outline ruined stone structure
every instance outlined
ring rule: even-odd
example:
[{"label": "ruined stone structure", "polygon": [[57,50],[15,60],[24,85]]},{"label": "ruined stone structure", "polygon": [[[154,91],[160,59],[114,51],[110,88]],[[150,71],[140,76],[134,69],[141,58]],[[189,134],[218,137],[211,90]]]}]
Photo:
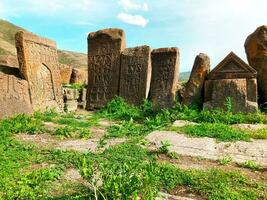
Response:
[{"label": "ruined stone structure", "polygon": [[148,97],[149,89],[150,89],[151,75],[152,70],[151,67],[151,51],[149,46],[139,46],[141,47],[128,48],[123,51],[121,55],[121,63],[120,84],[120,88],[119,92],[120,96],[124,98],[129,104],[139,105],[143,104],[144,100]]},{"label": "ruined stone structure", "polygon": [[260,104],[266,104],[267,102],[267,26],[262,26],[256,29],[256,31],[250,35],[248,37],[245,43],[245,48],[249,64],[258,72],[258,82],[259,96],[259,100]]},{"label": "ruined stone structure", "polygon": [[32,105],[34,110],[44,110],[47,108],[55,108],[60,111],[64,110],[63,109],[63,97],[62,93],[61,80],[58,61],[56,44],[55,42],[38,36],[31,33],[21,31],[16,34],[16,45],[19,63],[21,72],[23,76],[29,83],[30,94]]},{"label": "ruined stone structure", "polygon": [[99,108],[104,106],[114,97],[118,94],[119,88],[120,66],[120,56],[121,52],[125,49],[125,34],[123,30],[119,29],[106,29],[95,32],[88,34],[88,78],[87,109]]},{"label": "ruined stone structure", "polygon": [[5,66],[7,66],[13,68],[19,68],[18,60],[16,56],[10,55],[0,55],[0,65]]},{"label": "ruined stone structure", "polygon": [[78,103],[79,93],[78,89],[76,89],[64,88],[63,92],[64,96],[64,110],[68,112],[72,112],[77,110],[78,108]]},{"label": "ruined stone structure", "polygon": [[257,100],[257,79],[256,81],[257,72],[253,68],[248,65],[232,52],[208,75],[208,79],[205,83],[205,99],[204,108],[208,109],[212,109],[217,108],[226,109],[227,99],[232,101],[227,103],[233,103],[233,112],[243,112],[247,113],[256,111],[258,107]]},{"label": "ruined stone structure", "polygon": [[202,53],[195,58],[195,60],[191,73],[189,80],[181,94],[182,98],[182,104],[189,106],[190,105],[202,105],[203,101],[204,93],[204,83],[208,74],[210,71],[210,58],[206,55]]},{"label": "ruined stone structure", "polygon": [[88,69],[79,69],[73,68],[72,71],[70,82],[72,84],[85,84],[85,86],[88,82]]},{"label": "ruined stone structure", "polygon": [[59,66],[61,79],[61,83],[62,85],[67,84],[71,83],[70,82],[71,77],[72,73],[72,67],[69,66],[64,64],[60,64]]},{"label": "ruined stone structure", "polygon": [[152,74],[150,94],[150,98],[152,102],[156,107],[161,108],[168,108],[173,106],[176,94],[176,89],[178,81],[179,67],[179,48],[159,48],[161,49],[156,49],[152,51],[151,55],[152,59]]},{"label": "ruined stone structure", "polygon": [[14,116],[15,115],[20,113],[27,114],[31,114],[32,112],[32,108],[30,99],[28,82],[27,81],[22,79],[19,75],[19,70],[15,68],[7,66],[0,65],[0,119]]}]

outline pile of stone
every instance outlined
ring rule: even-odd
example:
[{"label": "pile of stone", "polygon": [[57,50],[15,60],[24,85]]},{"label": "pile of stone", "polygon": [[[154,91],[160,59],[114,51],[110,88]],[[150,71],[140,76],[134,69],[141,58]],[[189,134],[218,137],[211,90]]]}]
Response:
[{"label": "pile of stone", "polygon": [[[16,37],[17,58],[13,56],[0,56],[0,119],[20,113],[30,114],[37,110],[43,111],[48,108],[54,108],[59,111],[74,111],[79,108],[90,110],[100,108],[104,106],[117,95],[123,97],[129,104],[140,105],[147,98],[158,108],[171,108],[176,101],[179,69],[180,52],[178,48],[162,48],[153,50],[148,46],[142,46],[131,48],[126,48],[125,33],[120,29],[105,29],[88,34],[88,70],[78,69],[58,63],[57,47],[54,41],[23,31],[17,32]],[[247,38],[245,45],[249,65],[232,52],[210,72],[210,60],[208,56],[202,53],[196,57],[189,80],[185,86],[181,88],[179,101],[186,106],[197,105],[202,106],[207,109],[226,108],[227,101],[231,100],[234,112],[255,112],[258,108],[258,103],[263,106],[267,101],[267,26],[261,26]],[[88,88],[76,89],[63,88],[62,86],[69,83],[83,85],[88,84]]]}]

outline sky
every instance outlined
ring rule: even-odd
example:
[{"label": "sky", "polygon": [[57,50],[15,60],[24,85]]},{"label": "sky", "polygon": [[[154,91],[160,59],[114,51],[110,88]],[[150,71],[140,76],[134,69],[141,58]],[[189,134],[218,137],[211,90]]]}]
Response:
[{"label": "sky", "polygon": [[178,47],[180,50],[180,72],[190,71],[194,62],[195,56],[202,52],[208,54],[211,59],[211,65],[213,69],[229,52],[233,51],[247,62],[244,47],[244,43],[248,35],[255,31],[256,27],[267,24],[267,0],[0,0],[0,17],[39,35],[55,40],[57,42],[58,48],[86,53],[87,51],[87,36],[89,32],[93,32],[105,28],[122,28],[126,33],[127,47],[133,47],[143,45],[148,45],[152,48],[171,47]]}]

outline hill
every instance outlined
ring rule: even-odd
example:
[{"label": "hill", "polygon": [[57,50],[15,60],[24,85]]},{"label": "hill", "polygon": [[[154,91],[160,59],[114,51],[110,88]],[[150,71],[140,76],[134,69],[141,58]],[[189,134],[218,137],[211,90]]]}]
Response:
[{"label": "hill", "polygon": [[[26,29],[24,29],[11,23],[7,21],[3,20],[0,19],[0,55],[16,55],[15,40],[14,36],[18,31]],[[86,68],[87,66],[87,56],[86,54],[69,51],[62,50],[58,50],[59,62],[63,64],[67,64],[73,66],[71,67],[80,68]]]}]

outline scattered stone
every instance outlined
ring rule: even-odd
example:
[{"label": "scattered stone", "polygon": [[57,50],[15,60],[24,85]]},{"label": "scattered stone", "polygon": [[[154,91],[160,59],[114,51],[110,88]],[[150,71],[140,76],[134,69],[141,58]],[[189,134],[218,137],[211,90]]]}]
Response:
[{"label": "scattered stone", "polygon": [[210,70],[210,58],[205,54],[201,53],[196,57],[191,74],[189,80],[186,85],[184,91],[181,95],[182,95],[182,104],[189,106],[190,105],[202,105],[204,100],[204,83],[208,74]]},{"label": "scattered stone", "polygon": [[142,105],[144,101],[148,96],[150,86],[152,69],[151,68],[151,51],[149,46],[139,46],[141,47],[128,48],[123,51],[121,55],[121,63],[120,86],[120,96],[124,98],[129,104]]},{"label": "scattered stone", "polygon": [[16,44],[19,63],[21,72],[29,84],[30,95],[32,104],[34,110],[39,110],[44,111],[47,107],[54,108],[59,111],[63,111],[63,97],[62,93],[61,80],[58,61],[56,44],[54,41],[43,38],[28,32],[21,31],[16,34]]},{"label": "scattered stone", "polygon": [[71,83],[70,82],[71,77],[72,73],[72,67],[69,66],[64,64],[60,64],[59,66],[61,79],[61,83],[62,85],[67,84]]},{"label": "scattered stone", "polygon": [[78,170],[74,168],[70,168],[66,170],[64,174],[64,178],[68,181],[75,182],[82,182],[84,181],[82,176],[80,174]]},{"label": "scattered stone", "polygon": [[[29,88],[28,81],[24,80],[19,77],[17,77],[17,69],[11,68],[1,67],[0,65],[0,119],[5,118],[11,117],[17,114],[32,114],[33,111],[30,99]],[[8,70],[9,74],[5,74]],[[11,75],[14,74],[16,75]]]},{"label": "scattered stone", "polygon": [[79,91],[76,89],[64,88],[63,90],[64,96],[65,110],[68,112],[73,112],[77,110],[78,109],[78,105]]},{"label": "scattered stone", "polygon": [[184,120],[177,120],[173,123],[173,127],[179,127],[177,128],[182,127],[183,127],[191,125],[197,125],[197,123]]},{"label": "scattered stone", "polygon": [[261,26],[257,28],[255,32],[248,36],[245,43],[245,48],[249,64],[257,71],[258,77],[257,75],[258,80],[259,98],[259,102],[262,103],[266,103],[267,101],[267,86],[266,88],[267,82],[267,26],[265,25],[266,26]]},{"label": "scattered stone", "polygon": [[217,108],[226,109],[226,104],[228,100],[231,105],[234,113],[241,112],[247,113],[252,112],[256,112],[258,107],[257,100],[257,82],[256,80],[257,72],[243,61],[237,56],[232,52],[208,75],[208,79],[205,83],[205,99],[204,108],[209,109],[213,109]]},{"label": "scattered stone", "polygon": [[[159,197],[156,197],[155,200],[198,200],[193,197],[184,197],[180,196],[172,195],[166,193],[160,192],[159,195]],[[193,194],[192,196],[194,196]]]},{"label": "scattered stone", "polygon": [[72,71],[70,82],[72,84],[79,84],[83,85],[84,84],[86,85],[88,82],[88,71],[85,69],[81,69],[73,68]]},{"label": "scattered stone", "polygon": [[175,152],[180,155],[190,156],[197,157],[201,157],[206,159],[217,160],[223,157],[230,156],[234,162],[239,163],[243,163],[247,161],[253,161],[259,164],[264,167],[267,167],[267,150],[266,148],[267,144],[267,140],[253,140],[250,142],[239,141],[237,142],[219,142],[214,139],[208,138],[191,138],[181,134],[175,132],[161,131],[154,131],[145,138],[152,144],[152,149],[154,148],[158,149],[161,145],[161,141],[169,141],[173,145],[169,148],[171,152]]},{"label": "scattered stone", "polygon": [[242,130],[255,131],[263,129],[267,129],[267,125],[265,124],[236,124],[231,126],[234,126],[232,127],[238,128]]},{"label": "scattered stone", "polygon": [[121,52],[125,49],[125,34],[123,30],[119,29],[105,29],[96,32],[90,33],[88,37],[88,61],[89,77],[88,81],[87,102],[87,110],[96,108],[100,108],[104,106],[113,98],[118,94],[119,87],[120,65],[120,56]]},{"label": "scattered stone", "polygon": [[150,94],[150,98],[152,102],[156,107],[161,108],[169,108],[173,106],[176,95],[176,89],[178,81],[179,69],[179,48],[162,48],[153,50],[151,55],[152,57],[152,76]]}]

